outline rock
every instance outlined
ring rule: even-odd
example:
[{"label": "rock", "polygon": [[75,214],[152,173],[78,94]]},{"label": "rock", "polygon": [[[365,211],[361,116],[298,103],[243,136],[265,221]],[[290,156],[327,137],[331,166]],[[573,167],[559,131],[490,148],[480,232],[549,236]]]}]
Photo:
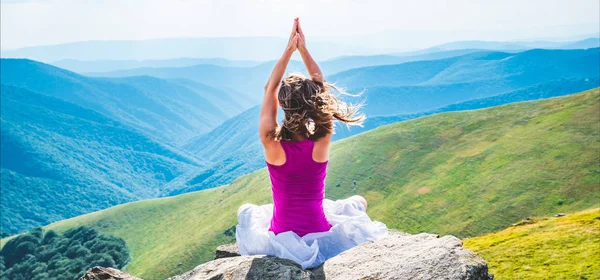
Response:
[{"label": "rock", "polygon": [[511,224],[511,226],[519,226],[523,225],[536,223],[535,222],[535,220],[529,217],[527,217],[525,218],[520,221],[516,223]]},{"label": "rock", "polygon": [[87,270],[85,274],[78,280],[142,280],[142,279],[135,277],[123,272],[113,268],[108,268],[96,266]]},{"label": "rock", "polygon": [[486,262],[475,254],[462,247],[462,240],[450,235],[442,236],[424,233],[413,235],[390,232],[389,236],[381,240],[360,245],[342,253],[326,262],[324,266],[325,275],[327,279],[491,279],[494,277],[489,275]]},{"label": "rock", "polygon": [[237,244],[227,244],[225,245],[221,245],[216,248],[215,257],[214,259],[226,258],[240,256],[240,253]]},{"label": "rock", "polygon": [[323,278],[316,278],[311,270],[302,270],[299,265],[292,261],[271,256],[258,255],[256,256],[242,256],[217,259],[199,266],[194,269],[183,274],[169,278],[167,280],[218,279],[258,279],[279,279],[283,280],[292,279],[306,280],[311,279],[325,279]]},{"label": "rock", "polygon": [[[170,280],[231,279],[325,279],[329,280],[366,279],[493,279],[493,275],[489,274],[486,262],[477,255],[462,247],[462,241],[454,236],[445,236],[423,233],[413,235],[397,231],[390,230],[389,235],[384,239],[359,245],[327,261],[322,265],[314,269],[303,270],[297,264],[292,261],[271,256],[260,255],[252,256],[238,256],[219,258],[201,265],[186,273],[168,279]],[[231,253],[232,245],[220,246],[218,250]]]}]

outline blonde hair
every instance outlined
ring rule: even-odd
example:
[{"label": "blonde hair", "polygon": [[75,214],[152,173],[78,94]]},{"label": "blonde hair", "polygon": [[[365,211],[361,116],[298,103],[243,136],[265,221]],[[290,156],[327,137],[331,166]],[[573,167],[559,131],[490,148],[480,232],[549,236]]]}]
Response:
[{"label": "blonde hair", "polygon": [[316,140],[330,133],[334,133],[334,120],[340,121],[348,125],[357,125],[362,126],[362,122],[366,119],[364,114],[358,114],[359,109],[362,107],[362,103],[354,105],[340,101],[331,91],[331,88],[341,94],[350,95],[341,89],[332,84],[325,82],[323,83],[309,79],[301,74],[295,73],[285,78],[282,82],[278,94],[278,100],[284,112],[284,119],[282,125],[273,131],[272,136],[276,141],[285,140],[292,140],[294,135],[301,135],[312,140]]}]

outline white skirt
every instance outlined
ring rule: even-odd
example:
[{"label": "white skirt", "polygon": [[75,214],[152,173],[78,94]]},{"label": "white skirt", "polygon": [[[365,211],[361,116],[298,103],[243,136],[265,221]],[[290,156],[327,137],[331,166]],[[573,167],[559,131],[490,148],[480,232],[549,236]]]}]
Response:
[{"label": "white skirt", "polygon": [[238,224],[236,228],[236,239],[241,255],[270,255],[295,261],[304,269],[317,267],[328,259],[333,257],[346,250],[368,241],[373,241],[387,236],[388,230],[385,224],[370,219],[366,213],[364,205],[355,197],[333,201],[325,198],[323,204],[326,217],[332,226],[329,231],[323,232],[310,233],[300,237],[292,231],[283,232],[275,235],[273,231],[269,231],[270,223],[273,213],[273,204],[261,205],[245,204],[240,207],[238,217]]}]

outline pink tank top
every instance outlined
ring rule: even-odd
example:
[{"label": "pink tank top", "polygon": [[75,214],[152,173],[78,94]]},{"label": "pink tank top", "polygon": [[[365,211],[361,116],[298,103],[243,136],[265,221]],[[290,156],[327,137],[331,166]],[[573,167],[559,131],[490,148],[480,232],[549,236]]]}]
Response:
[{"label": "pink tank top", "polygon": [[328,231],[331,227],[324,214],[323,205],[325,182],[328,161],[320,163],[313,160],[312,155],[314,140],[306,139],[298,142],[281,140],[281,144],[286,155],[286,162],[281,165],[274,165],[267,163],[268,170],[270,175],[274,205],[274,209],[269,230],[276,234],[288,231],[293,231],[301,237],[309,233]]}]

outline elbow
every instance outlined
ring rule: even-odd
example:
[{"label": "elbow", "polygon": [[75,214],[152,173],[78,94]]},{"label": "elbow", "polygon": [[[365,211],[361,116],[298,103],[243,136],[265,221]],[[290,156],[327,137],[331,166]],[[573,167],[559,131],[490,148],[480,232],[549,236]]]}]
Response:
[{"label": "elbow", "polygon": [[311,76],[312,80],[314,81],[323,83],[324,82],[324,78],[322,74],[318,73],[313,73]]}]

